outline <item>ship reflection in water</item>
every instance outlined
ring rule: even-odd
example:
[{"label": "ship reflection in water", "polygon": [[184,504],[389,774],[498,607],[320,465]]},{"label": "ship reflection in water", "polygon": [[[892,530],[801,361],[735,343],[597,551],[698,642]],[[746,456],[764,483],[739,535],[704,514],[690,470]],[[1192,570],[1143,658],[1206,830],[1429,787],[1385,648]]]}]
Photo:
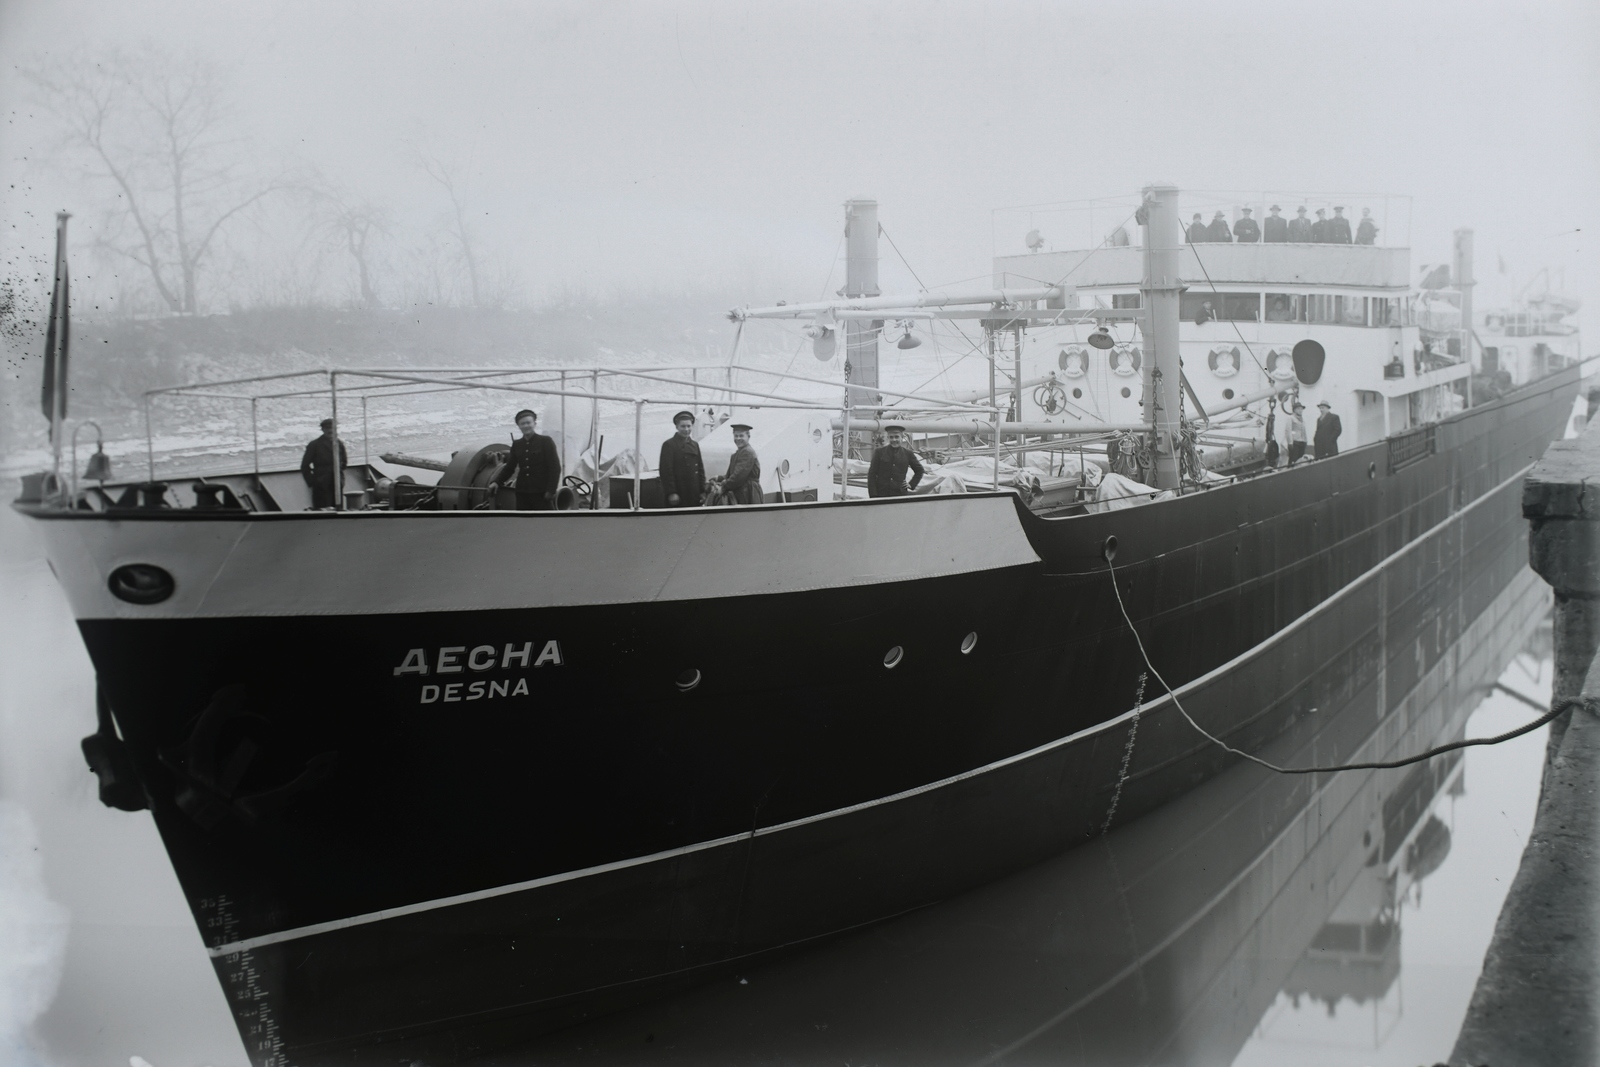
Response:
[{"label": "ship reflection in water", "polygon": [[[1422,1042],[1390,1039],[1405,1017],[1401,978],[1403,915],[1421,902],[1422,885],[1451,856],[1453,815],[1471,757],[1458,752],[1403,769],[1310,776],[1280,776],[1251,765],[1238,766],[1155,813],[1025,873],[953,900],[757,965],[682,995],[555,1034],[491,1058],[495,1064],[665,1062],[911,1064],[950,1063],[1213,1064],[1431,1062],[1446,1057],[1516,858],[1500,857],[1495,880],[1478,853],[1456,862],[1485,881],[1471,933],[1444,932],[1446,946],[1463,941],[1443,1016]],[[1275,755],[1287,765],[1315,765],[1319,738],[1371,736],[1355,759],[1386,759],[1458,738],[1510,664],[1537,664],[1548,657],[1548,589],[1524,568],[1408,694],[1390,694],[1390,713],[1375,723],[1370,697],[1319,710],[1319,734]],[[1410,983],[1420,1010],[1433,1010],[1438,989],[1414,989],[1439,969],[1430,957]],[[1489,734],[1531,717],[1529,709],[1497,696],[1508,706]],[[1540,694],[1537,667],[1511,674],[1525,692]],[[1525,739],[1531,751],[1542,746],[1542,732]]]}]

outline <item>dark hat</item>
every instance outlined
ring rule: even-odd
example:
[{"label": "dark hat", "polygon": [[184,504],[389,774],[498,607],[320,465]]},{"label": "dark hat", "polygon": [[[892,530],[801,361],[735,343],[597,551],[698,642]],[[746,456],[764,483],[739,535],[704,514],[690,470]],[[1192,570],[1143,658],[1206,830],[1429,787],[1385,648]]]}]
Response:
[{"label": "dark hat", "polygon": [[332,429],[334,426],[334,420],[331,418],[326,418],[320,421],[320,428],[324,430]]},{"label": "dark hat", "polygon": [[515,414],[513,422],[519,421],[522,417],[527,416],[532,418],[537,421],[537,413],[530,409],[522,409]]},{"label": "dark hat", "polygon": [[1305,406],[1302,402],[1295,401],[1293,405],[1293,410],[1299,411],[1304,410]]},{"label": "dark hat", "polygon": [[1224,218],[1224,212],[1220,210],[1215,212],[1214,218]]},{"label": "dark hat", "polygon": [[695,415],[690,410],[682,410],[673,416],[672,422],[676,425],[680,420],[687,419],[692,422],[696,421]]},{"label": "dark hat", "polygon": [[884,428],[885,432],[905,432],[905,428],[903,425],[895,423],[889,423]]},{"label": "dark hat", "polygon": [[731,430],[735,432],[749,432],[753,429],[751,425],[743,423],[736,423],[731,425]]},{"label": "dark hat", "polygon": [[1250,207],[1241,207],[1241,212],[1246,215],[1250,214],[1252,210]]},{"label": "dark hat", "polygon": [[1194,213],[1193,218],[1197,220],[1201,219],[1202,217],[1201,213],[1196,212],[1198,213]]},{"label": "dark hat", "polygon": [[1336,213],[1344,210],[1344,206],[1335,206],[1333,209]]},{"label": "dark hat", "polygon": [[1297,213],[1305,213],[1307,209],[1303,204],[1297,208]]},{"label": "dark hat", "polygon": [[1270,210],[1275,211],[1280,211],[1281,209],[1279,205],[1274,204],[1270,206]]},{"label": "dark hat", "polygon": [[1323,215],[1326,213],[1326,209],[1317,209],[1316,212],[1319,215]]},{"label": "dark hat", "polygon": [[1331,409],[1331,405],[1328,401],[1325,400],[1318,402],[1317,406],[1320,408],[1327,408]]}]

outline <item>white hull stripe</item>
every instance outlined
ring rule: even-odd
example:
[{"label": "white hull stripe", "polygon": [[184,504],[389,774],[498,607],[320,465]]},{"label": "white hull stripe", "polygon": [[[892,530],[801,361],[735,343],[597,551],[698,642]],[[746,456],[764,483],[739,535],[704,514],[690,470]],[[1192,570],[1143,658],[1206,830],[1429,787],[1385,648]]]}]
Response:
[{"label": "white hull stripe", "polygon": [[[207,950],[213,958],[360,925],[493,898],[674,858],[816,823],[904,800],[1017,764],[1119,726],[1133,718],[1133,708],[1114,718],[992,763],[890,795],[782,823],[641,856],[481,890],[381,910],[234,941]],[[1532,468],[1530,464],[1424,533],[1327,598],[1315,608],[1259,644],[1178,688],[1177,693],[1183,697],[1288,639],[1318,615],[1342,601],[1365,582],[1521,478]],[[1173,700],[1165,693],[1143,705],[1139,714],[1148,715]]]},{"label": "white hull stripe", "polygon": [[[47,554],[78,619],[154,619],[379,615],[570,607],[692,600],[834,589],[988,571],[1040,562],[1021,525],[1011,493],[806,505],[621,512],[523,513],[506,512],[362,513],[195,520],[76,518],[40,522]],[[133,562],[165,567],[177,581],[170,600],[145,607],[113,598],[106,583],[112,569]]]}]

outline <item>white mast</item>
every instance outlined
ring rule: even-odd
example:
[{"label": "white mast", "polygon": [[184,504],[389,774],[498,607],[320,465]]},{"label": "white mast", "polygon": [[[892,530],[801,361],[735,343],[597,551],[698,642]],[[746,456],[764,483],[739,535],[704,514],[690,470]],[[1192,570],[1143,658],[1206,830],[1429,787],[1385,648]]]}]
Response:
[{"label": "white mast", "polygon": [[1182,376],[1179,357],[1179,299],[1182,288],[1179,269],[1181,249],[1177,187],[1160,183],[1146,188],[1140,215],[1144,228],[1144,280],[1141,288],[1144,313],[1143,326],[1151,357],[1142,367],[1145,403],[1144,418],[1154,427],[1150,443],[1154,466],[1150,480],[1157,489],[1176,489],[1181,483],[1176,447],[1180,426]]}]

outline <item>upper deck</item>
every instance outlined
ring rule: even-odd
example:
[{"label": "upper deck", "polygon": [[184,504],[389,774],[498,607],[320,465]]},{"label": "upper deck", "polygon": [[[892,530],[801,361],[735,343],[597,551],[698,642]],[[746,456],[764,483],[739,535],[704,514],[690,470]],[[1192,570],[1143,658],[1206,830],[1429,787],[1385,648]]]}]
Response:
[{"label": "upper deck", "polygon": [[[1224,285],[1270,286],[1289,291],[1303,287],[1333,287],[1402,294],[1409,290],[1410,248],[1373,245],[1256,242],[1185,244],[1179,261],[1182,283],[1199,290]],[[1143,279],[1143,248],[1135,245],[1002,256],[994,257],[995,287],[1016,287],[1059,283],[1075,289],[1138,289]]]}]

